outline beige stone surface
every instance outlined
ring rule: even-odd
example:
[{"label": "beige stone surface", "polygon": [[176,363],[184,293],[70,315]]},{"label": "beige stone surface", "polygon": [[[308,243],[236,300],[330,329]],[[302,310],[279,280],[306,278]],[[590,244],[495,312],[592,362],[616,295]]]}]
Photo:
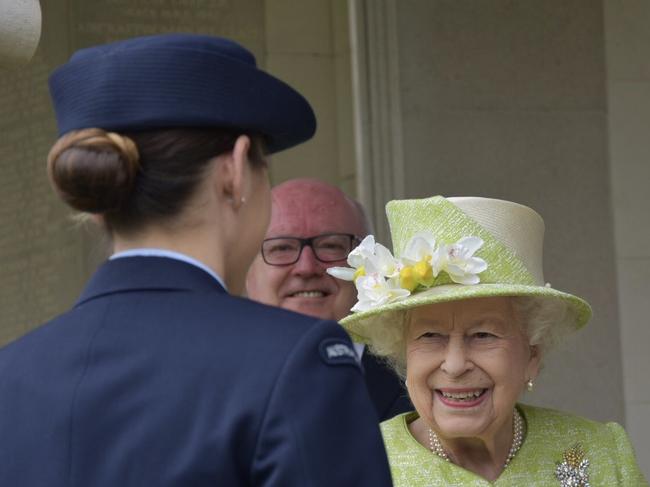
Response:
[{"label": "beige stone surface", "polygon": [[[650,403],[650,389],[648,385],[648,348],[650,344],[650,330],[648,312],[648,299],[650,295],[650,256],[642,258],[620,258],[618,264],[619,291],[621,308],[621,319],[625,326],[622,327],[622,346],[624,354],[625,388],[625,395],[627,403],[644,401]],[[647,422],[650,423],[650,415]]]},{"label": "beige stone surface", "polygon": [[135,36],[149,35],[168,32],[176,32],[220,35],[237,40],[253,51],[256,56],[262,55],[265,49],[264,20],[264,0],[95,0],[91,2],[82,0],[69,0],[71,7],[70,20],[73,20],[74,47],[78,48],[117,40]]},{"label": "beige stone surface", "polygon": [[50,45],[49,41],[55,38],[65,47],[67,38],[66,24],[59,24],[61,12],[67,12],[65,2],[54,1],[43,7],[43,30],[42,41],[32,61],[22,68],[3,70],[0,77],[0,105],[3,115],[0,121],[0,173],[0,220],[3,229],[0,245],[0,345],[8,342],[70,306],[73,302],[84,278],[82,237],[73,230],[68,211],[52,193],[45,172],[47,152],[57,136],[47,88],[47,78],[50,72],[67,54],[63,48]]},{"label": "beige stone surface", "polygon": [[346,193],[352,195],[356,195],[355,178],[356,173],[355,146],[353,119],[352,82],[349,28],[349,19],[347,7],[347,2],[340,0],[331,1],[332,9],[332,22],[333,42],[335,61],[335,74],[336,106],[337,114],[335,123],[337,135],[339,183]]},{"label": "beige stone surface", "polygon": [[[611,81],[609,90],[610,104],[609,114],[610,134],[610,149],[612,165],[612,179],[618,255],[623,258],[644,256],[650,258],[650,196],[648,189],[650,182],[650,139],[648,135],[650,124],[650,76],[648,82]],[[647,292],[650,296],[650,285]]]},{"label": "beige stone surface", "polygon": [[628,425],[626,429],[631,439],[636,455],[638,461],[646,479],[650,478],[650,470],[648,467],[648,451],[650,451],[650,421],[647,420],[650,418],[650,402],[645,401],[643,402],[630,402],[627,406],[627,417]]},{"label": "beige stone surface", "polygon": [[330,55],[333,51],[333,38],[331,18],[332,3],[341,2],[337,0],[333,2],[320,0],[270,0],[265,2],[266,14],[266,47],[269,52],[278,53],[290,53],[320,55]]},{"label": "beige stone surface", "polygon": [[650,31],[648,27],[648,19],[650,19],[650,3],[645,0],[604,0],[606,35],[606,46],[608,62],[608,79],[619,81],[631,81],[648,80],[650,76],[650,59],[648,55],[648,46],[650,46]]},{"label": "beige stone surface", "polygon": [[621,330],[627,425],[643,471],[650,479],[650,398],[647,375],[650,368],[650,354],[646,351],[650,340],[650,321],[647,308],[650,292],[650,196],[648,189],[650,179],[650,165],[647,158],[650,153],[650,139],[647,134],[650,123],[650,33],[647,27],[650,20],[650,3],[640,0],[604,0],[605,15],[609,116],[609,134],[610,162],[618,273],[618,291],[621,307]]},{"label": "beige stone surface", "polygon": [[336,183],[338,179],[338,168],[336,163],[338,156],[336,119],[337,119],[335,63],[332,56],[316,56],[308,54],[291,54],[269,53],[267,57],[267,66],[270,71],[297,88],[311,103],[316,115],[318,125],[316,134],[312,140],[300,146],[291,149],[274,157],[271,170],[274,183],[298,176],[320,177],[332,183]]},{"label": "beige stone surface", "polygon": [[355,193],[354,176],[356,172],[354,156],[354,140],[353,136],[349,40],[346,3],[341,1],[310,0],[305,2],[281,1],[266,2],[266,24],[267,47],[266,66],[269,71],[297,88],[311,103],[317,116],[318,126],[316,136],[307,143],[274,156],[271,166],[272,180],[274,184],[296,177],[315,177],[343,187],[349,192]]},{"label": "beige stone surface", "polygon": [[[606,106],[604,100],[602,11],[601,6],[590,0],[545,0],[541,2],[519,2],[506,0],[475,1],[471,0],[408,0],[399,2],[400,57],[404,79],[412,78],[416,74],[429,96],[436,101],[435,106],[422,106],[424,110],[444,108],[467,109],[588,109]],[[421,96],[419,92],[413,92],[414,98]]]}]

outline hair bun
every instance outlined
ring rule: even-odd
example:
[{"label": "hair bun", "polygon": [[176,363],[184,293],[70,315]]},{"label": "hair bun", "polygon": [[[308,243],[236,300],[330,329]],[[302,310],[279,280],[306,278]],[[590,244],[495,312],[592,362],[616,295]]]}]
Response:
[{"label": "hair bun", "polygon": [[80,211],[94,213],[104,213],[120,209],[131,195],[139,167],[139,153],[136,145],[129,137],[97,128],[90,128],[71,132],[61,137],[50,150],[47,163],[50,180],[58,193],[67,204]]}]

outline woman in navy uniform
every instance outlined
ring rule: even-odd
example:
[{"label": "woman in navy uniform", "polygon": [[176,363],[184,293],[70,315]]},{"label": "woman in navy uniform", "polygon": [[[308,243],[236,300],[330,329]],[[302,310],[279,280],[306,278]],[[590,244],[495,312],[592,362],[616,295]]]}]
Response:
[{"label": "woman in navy uniform", "polygon": [[242,290],[247,269],[259,249],[270,216],[267,155],[297,144],[313,136],[316,121],[308,102],[289,86],[256,68],[253,55],[227,39],[189,35],[163,35],[128,40],[79,51],[50,77],[50,87],[61,137],[50,151],[47,168],[55,190],[66,203],[104,226],[116,251],[93,277],[71,310],[0,350],[0,485],[9,487],[278,486],[387,486],[392,485],[378,427],[349,338],[336,323],[310,318],[236,297]]}]

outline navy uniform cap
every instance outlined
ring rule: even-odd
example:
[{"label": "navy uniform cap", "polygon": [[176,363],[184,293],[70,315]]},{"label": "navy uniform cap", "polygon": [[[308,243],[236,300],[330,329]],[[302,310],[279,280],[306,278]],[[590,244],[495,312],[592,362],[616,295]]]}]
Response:
[{"label": "navy uniform cap", "polygon": [[79,50],[51,75],[49,82],[60,136],[72,130],[95,127],[118,132],[135,131],[169,127],[214,127],[235,128],[263,135],[272,154],[310,139],[316,131],[316,120],[311,106],[303,96],[284,82],[257,68],[254,56],[240,45],[227,39],[203,35],[165,34],[131,39]]}]

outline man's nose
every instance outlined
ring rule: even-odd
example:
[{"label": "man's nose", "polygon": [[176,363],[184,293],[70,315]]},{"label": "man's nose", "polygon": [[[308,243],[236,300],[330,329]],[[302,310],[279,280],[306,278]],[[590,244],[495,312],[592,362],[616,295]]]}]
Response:
[{"label": "man's nose", "polygon": [[306,245],[303,248],[298,260],[293,267],[293,273],[299,275],[322,275],[325,269],[322,263],[317,259],[311,246]]}]

